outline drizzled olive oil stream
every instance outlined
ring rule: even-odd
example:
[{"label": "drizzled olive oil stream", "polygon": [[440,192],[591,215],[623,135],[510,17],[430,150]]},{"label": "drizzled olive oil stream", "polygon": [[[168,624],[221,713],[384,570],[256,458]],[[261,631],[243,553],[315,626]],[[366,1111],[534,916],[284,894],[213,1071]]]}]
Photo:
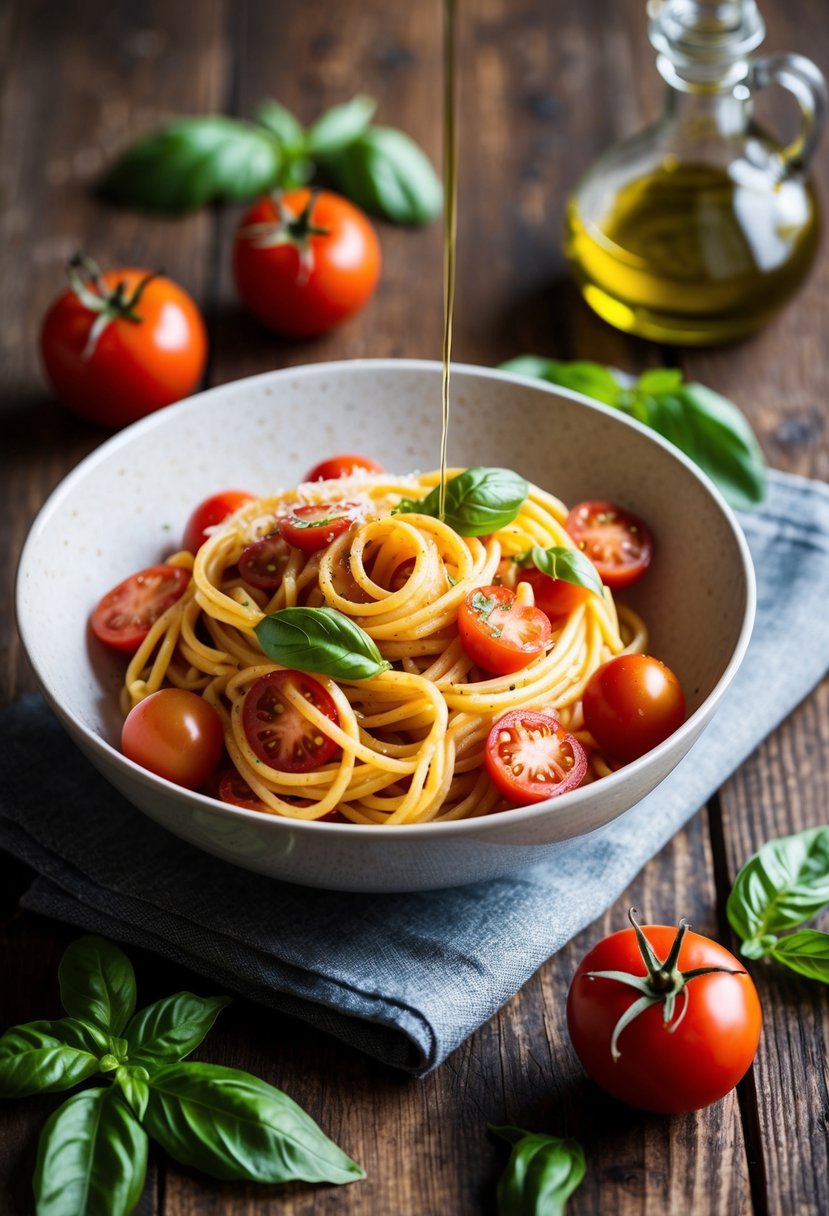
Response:
[{"label": "drizzled olive oil stream", "polygon": [[456,0],[443,0],[443,162],[442,166],[444,191],[443,260],[443,323],[441,400],[442,406],[441,445],[440,449],[439,518],[444,520],[445,508],[452,331],[455,291],[457,218],[457,168],[455,60]]}]

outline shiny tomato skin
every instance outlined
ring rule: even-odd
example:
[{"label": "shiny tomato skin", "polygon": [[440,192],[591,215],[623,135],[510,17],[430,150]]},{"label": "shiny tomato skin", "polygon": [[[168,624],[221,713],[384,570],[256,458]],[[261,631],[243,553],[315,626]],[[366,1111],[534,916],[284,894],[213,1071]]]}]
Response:
[{"label": "shiny tomato skin", "polygon": [[591,500],[575,505],[569,513],[565,525],[570,537],[594,564],[603,582],[612,589],[619,589],[639,579],[647,570],[653,555],[653,538],[646,524],[635,515],[614,503],[602,500]]},{"label": "shiny tomato skin", "polygon": [[211,496],[200,503],[193,511],[186,525],[182,543],[182,549],[195,554],[208,537],[208,530],[216,527],[242,506],[254,500],[254,496],[246,491],[234,490],[225,490]]},{"label": "shiny tomato skin", "polygon": [[93,631],[100,641],[112,648],[126,654],[134,654],[147,636],[154,622],[183,595],[190,581],[190,572],[180,568],[162,564],[147,568],[130,576],[104,595],[91,614],[90,623]]},{"label": "shiny tomato skin", "polygon": [[369,457],[349,453],[334,456],[320,462],[307,474],[305,481],[310,482],[325,480],[334,480],[349,476],[358,471],[379,474],[385,471],[381,464]]},{"label": "shiny tomato skin", "polygon": [[188,789],[197,789],[207,781],[215,770],[222,756],[224,740],[222,722],[216,710],[197,693],[177,688],[164,688],[150,695],[133,707],[125,720],[122,730],[122,750],[125,756],[153,773]]},{"label": "shiny tomato skin", "polygon": [[516,804],[525,805],[560,795],[578,787],[587,771],[587,756],[579,742],[567,732],[551,714],[527,709],[508,711],[493,724],[486,741],[484,756],[485,766],[490,778],[502,794]]},{"label": "shiny tomato skin", "polygon": [[354,503],[320,503],[295,507],[286,515],[279,519],[277,527],[280,535],[288,544],[305,552],[314,552],[327,546],[338,536],[344,533],[352,524],[356,507]]},{"label": "shiny tomato skin", "polygon": [[[113,319],[100,334],[91,353],[87,353],[90,332],[98,314],[89,309],[72,290],[55,299],[43,321],[40,338],[41,357],[48,380],[60,400],[73,412],[92,422],[111,429],[120,428],[191,394],[199,386],[207,359],[207,337],[204,321],[194,301],[179,285],[162,275],[149,280],[135,308],[139,323],[122,317]],[[108,293],[123,281],[128,295],[149,272],[143,269],[123,268],[101,274],[101,281]]]},{"label": "shiny tomato skin", "polygon": [[651,656],[636,654],[622,654],[596,668],[588,681],[583,694],[583,707],[585,724],[602,751],[611,759],[628,763],[642,756],[670,736],[685,720],[685,698],[677,677],[667,666]]},{"label": "shiny tomato skin", "polygon": [[561,579],[554,579],[536,568],[520,568],[516,576],[516,583],[527,582],[532,587],[536,606],[552,620],[568,615],[577,607],[586,601],[592,592],[587,588]]},{"label": "shiny tomato skin", "polygon": [[321,683],[309,674],[290,669],[271,671],[256,680],[245,695],[242,710],[242,725],[248,742],[255,755],[265,764],[278,771],[294,773],[308,772],[319,768],[336,753],[338,746],[329,736],[320,732],[290,703],[285,694],[288,688],[297,691],[335,724],[339,719],[334,701]]},{"label": "shiny tomato skin", "polygon": [[510,674],[522,669],[544,653],[551,636],[550,619],[537,608],[518,603],[514,592],[503,586],[488,586],[471,591],[459,605],[457,621],[459,634],[466,653],[476,665],[493,674]]},{"label": "shiny tomato skin", "polygon": [[[678,964],[681,971],[707,966],[727,967],[741,974],[716,973],[689,979],[686,990],[688,1003],[685,1017],[675,1026],[684,998],[679,996],[671,1030],[664,1025],[661,1003],[646,1009],[621,1031],[618,1042],[620,1056],[614,1063],[609,1046],[615,1025],[628,1007],[639,998],[640,992],[617,980],[589,977],[586,972],[616,970],[644,977],[646,970],[632,929],[624,929],[605,938],[586,955],[575,973],[567,999],[567,1021],[572,1044],[586,1071],[596,1083],[619,1100],[631,1106],[658,1113],[678,1113],[699,1109],[720,1099],[732,1089],[748,1070],[757,1050],[763,1018],[756,989],[739,961],[718,943],[688,930],[680,950]],[[666,958],[676,934],[675,926],[645,926],[643,931],[660,959]]]},{"label": "shiny tomato skin", "polygon": [[[246,310],[263,325],[280,334],[293,337],[308,337],[324,333],[362,309],[376,289],[381,269],[380,243],[367,217],[349,201],[329,191],[319,191],[313,206],[310,219],[314,227],[326,229],[326,233],[310,235],[304,261],[298,247],[290,241],[262,246],[259,225],[278,225],[280,221],[274,198],[262,198],[249,209],[237,229],[233,249],[233,273],[238,293]],[[281,204],[294,220],[299,217],[308,203],[312,193],[305,187],[282,194]]]}]

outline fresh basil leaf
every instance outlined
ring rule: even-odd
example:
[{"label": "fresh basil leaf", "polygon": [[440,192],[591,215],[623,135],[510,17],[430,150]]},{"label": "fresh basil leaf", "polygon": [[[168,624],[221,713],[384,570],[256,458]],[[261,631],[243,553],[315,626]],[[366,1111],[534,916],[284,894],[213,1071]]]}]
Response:
[{"label": "fresh basil leaf", "polygon": [[265,99],[257,108],[256,121],[278,138],[284,152],[304,153],[306,149],[305,131],[298,119],[282,104],[272,99]]},{"label": "fresh basil leaf", "polygon": [[743,414],[726,398],[699,384],[689,384],[667,392],[645,394],[637,389],[635,396],[641,415],[634,409],[630,411],[689,456],[715,483],[732,506],[739,509],[749,509],[764,499],[766,486],[766,464],[760,445]]},{"label": "fresh basil leaf", "polygon": [[346,103],[332,107],[311,125],[307,131],[306,140],[307,151],[310,156],[323,158],[340,152],[366,131],[376,109],[376,102],[370,97],[359,95]]},{"label": "fresh basil leaf", "polygon": [[229,997],[204,998],[185,991],[159,1000],[136,1013],[125,1030],[129,1059],[155,1064],[176,1062],[188,1055],[200,1044],[213,1025],[218,1014],[230,1001]]},{"label": "fresh basil leaf", "polygon": [[357,681],[372,678],[390,667],[369,635],[346,616],[330,608],[289,607],[267,615],[254,629],[264,653],[276,663],[302,671],[327,675],[336,680]]},{"label": "fresh basil leaf", "polygon": [[829,904],[829,826],[821,826],[769,841],[741,867],[728,898],[726,910],[730,924],[743,943],[742,953],[750,957],[761,957],[770,943],[761,940],[782,930],[802,924]]},{"label": "fresh basil leaf", "polygon": [[225,1180],[242,1179],[272,1183],[298,1179],[313,1182],[349,1183],[365,1176],[361,1168],[338,1148],[306,1113],[285,1094],[250,1074],[226,1067],[197,1063],[180,1063],[164,1067],[149,1078],[150,1095],[143,1123],[149,1132],[175,1160]]},{"label": "fresh basil leaf", "polygon": [[132,1015],[135,1006],[136,990],[134,971],[128,958],[120,948],[100,937],[89,935],[76,940],[67,949],[61,961],[58,973],[62,1005],[70,1016],[89,1022],[114,1035],[119,1035]]},{"label": "fresh basil leaf", "polygon": [[[529,486],[524,478],[508,469],[481,467],[472,467],[448,480],[445,489],[444,521],[461,536],[473,536],[486,535],[506,526],[515,519],[529,492]],[[413,512],[438,517],[440,505],[439,486],[435,486],[422,501],[404,500],[397,509],[403,513]]]},{"label": "fresh basil leaf", "polygon": [[61,1033],[61,1022],[37,1021],[10,1028],[0,1039],[0,1097],[21,1097],[33,1094],[65,1090],[88,1078],[98,1071],[98,1055],[86,1046],[80,1047],[67,1041]]},{"label": "fresh basil leaf", "polygon": [[429,159],[416,143],[403,133],[391,128],[371,126],[346,147],[331,155],[317,156],[320,164],[339,190],[364,209],[400,224],[424,224],[434,219],[441,211],[443,200],[442,186]]},{"label": "fresh basil leaf", "polygon": [[114,1087],[84,1090],[68,1100],[48,1120],[40,1137],[34,1180],[37,1216],[127,1216],[137,1204],[144,1186],[147,1161],[147,1136]]},{"label": "fresh basil leaf", "polygon": [[597,594],[602,596],[602,584],[601,579],[594,565],[581,550],[571,547],[555,546],[545,549],[539,546],[534,546],[529,550],[514,559],[521,568],[534,567],[554,580],[560,580],[584,587]]},{"label": "fresh basil leaf", "polygon": [[124,1099],[139,1121],[143,1119],[149,1099],[148,1072],[144,1067],[131,1065],[120,1065],[115,1073],[115,1082],[119,1087],[123,1095]]},{"label": "fresh basil leaf", "polygon": [[106,173],[100,183],[100,191],[111,200],[141,209],[172,214],[182,214],[216,200],[244,201],[279,185],[283,159],[280,140],[267,129],[223,116],[176,120],[161,130],[141,139],[128,148]]},{"label": "fresh basil leaf", "polygon": [[497,1185],[496,1192],[499,1216],[564,1216],[567,1200],[583,1180],[586,1169],[584,1154],[580,1145],[572,1139],[563,1139],[538,1133],[529,1133],[514,1127],[490,1127],[494,1133],[513,1145],[508,1164]]},{"label": "fresh basil leaf", "polygon": [[531,355],[522,355],[499,365],[501,369],[523,375],[543,379],[551,383],[583,394],[608,405],[615,406],[623,386],[610,369],[598,363],[587,361],[558,361]]},{"label": "fresh basil leaf", "polygon": [[648,370],[641,374],[636,382],[636,389],[641,392],[655,394],[677,391],[683,384],[683,373],[678,369],[655,368]]},{"label": "fresh basil leaf", "polygon": [[829,984],[829,934],[815,930],[806,929],[781,937],[769,952],[770,957],[805,977]]}]

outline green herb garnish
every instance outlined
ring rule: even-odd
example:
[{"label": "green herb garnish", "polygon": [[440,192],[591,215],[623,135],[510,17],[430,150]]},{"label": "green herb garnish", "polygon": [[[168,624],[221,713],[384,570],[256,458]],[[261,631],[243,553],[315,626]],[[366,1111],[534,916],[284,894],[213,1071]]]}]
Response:
[{"label": "green herb garnish", "polygon": [[[486,535],[506,526],[515,519],[530,491],[526,479],[506,468],[472,467],[446,481],[443,520],[461,536],[475,536]],[[423,500],[404,499],[395,510],[400,513],[418,513],[440,518],[439,486],[435,486]]]},{"label": "green herb garnish", "polygon": [[583,1180],[586,1168],[583,1150],[576,1140],[555,1137],[540,1133],[529,1133],[519,1128],[508,1126],[497,1127],[489,1126],[491,1131],[512,1145],[510,1159],[497,1185],[498,1216],[564,1216],[567,1200]]},{"label": "green herb garnish", "polygon": [[255,632],[264,653],[275,662],[294,669],[326,675],[334,679],[351,681],[369,679],[389,669],[390,665],[382,656],[372,638],[349,618],[330,608],[289,607],[275,612],[263,618],[255,628]]},{"label": "green herb garnish", "polygon": [[595,566],[581,550],[570,547],[555,546],[544,549],[539,546],[534,546],[525,552],[514,557],[513,561],[521,568],[529,568],[534,567],[554,580],[564,581],[584,587],[598,595],[602,595],[602,582]]}]

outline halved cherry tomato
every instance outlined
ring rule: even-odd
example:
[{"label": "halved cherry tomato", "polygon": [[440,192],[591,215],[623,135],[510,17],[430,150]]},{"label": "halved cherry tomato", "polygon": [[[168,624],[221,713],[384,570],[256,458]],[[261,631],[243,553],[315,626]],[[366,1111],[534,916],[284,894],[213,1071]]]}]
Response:
[{"label": "halved cherry tomato", "polygon": [[517,573],[516,582],[528,582],[533,589],[535,606],[552,620],[569,614],[592,594],[588,588],[562,579],[555,579],[535,568],[520,568]]},{"label": "halved cherry tomato", "polygon": [[240,574],[245,581],[254,587],[266,590],[275,590],[280,586],[284,569],[288,559],[288,552],[286,543],[279,534],[271,534],[246,547],[240,556],[238,564]]},{"label": "halved cherry tomato", "polygon": [[336,724],[339,720],[334,702],[324,687],[311,676],[299,671],[288,669],[270,672],[256,680],[245,695],[242,713],[243,728],[250,747],[259,759],[278,771],[294,773],[312,771],[330,759],[337,749],[336,742],[310,722],[287,698],[286,691],[290,689],[300,694],[316,709]]},{"label": "halved cherry tomato", "polygon": [[566,521],[566,530],[579,547],[595,565],[602,580],[607,586],[616,589],[626,586],[642,576],[650,563],[653,551],[653,541],[650,531],[641,519],[612,502],[593,500],[578,504],[572,508]]},{"label": "halved cherry tomato", "polygon": [[278,520],[278,529],[280,534],[287,543],[305,552],[313,552],[325,547],[351,526],[357,506],[353,503],[321,503],[301,506],[293,508],[290,513]]},{"label": "halved cherry tomato", "polygon": [[618,655],[597,668],[588,681],[583,694],[584,723],[601,749],[609,758],[626,763],[632,761],[658,745],[678,728],[685,719],[685,701],[683,691],[675,674],[656,658],[638,654]]},{"label": "halved cherry tomato", "polygon": [[233,490],[226,490],[207,498],[196,507],[190,517],[186,526],[182,543],[183,549],[195,554],[208,537],[208,530],[220,524],[242,506],[254,499],[254,495],[245,491]]},{"label": "halved cherry tomato", "polygon": [[477,665],[494,674],[508,674],[522,669],[543,653],[552,634],[549,618],[541,610],[517,602],[515,593],[505,586],[487,586],[469,593],[459,607],[457,621],[460,638],[468,655]]},{"label": "halved cherry tomato", "polygon": [[[235,769],[228,769],[218,775],[216,792],[219,799],[231,805],[258,812],[271,813],[270,809],[254,792],[239,772]],[[306,807],[311,805],[311,800],[297,796],[281,794],[280,798],[297,806]]]},{"label": "halved cherry tomato", "polygon": [[224,743],[222,722],[216,710],[197,693],[175,688],[164,688],[146,697],[131,710],[124,723],[122,731],[122,750],[125,756],[150,771],[188,789],[196,789],[204,784],[215,770],[221,757]]},{"label": "halved cherry tomato", "polygon": [[522,805],[541,801],[575,789],[583,780],[587,767],[587,757],[579,742],[550,714],[531,710],[520,709],[508,712],[494,723],[487,738],[484,756],[487,772],[498,789],[510,800]]},{"label": "halved cherry tomato", "polygon": [[159,564],[132,575],[107,593],[98,604],[91,615],[90,624],[95,635],[108,646],[128,654],[135,653],[148,634],[155,621],[183,595],[190,580],[190,572],[182,568]]},{"label": "halved cherry tomato", "polygon": [[332,457],[319,463],[310,471],[305,479],[308,482],[337,479],[349,476],[356,471],[361,470],[371,473],[381,473],[385,471],[382,465],[371,458],[356,454],[340,454]]}]

